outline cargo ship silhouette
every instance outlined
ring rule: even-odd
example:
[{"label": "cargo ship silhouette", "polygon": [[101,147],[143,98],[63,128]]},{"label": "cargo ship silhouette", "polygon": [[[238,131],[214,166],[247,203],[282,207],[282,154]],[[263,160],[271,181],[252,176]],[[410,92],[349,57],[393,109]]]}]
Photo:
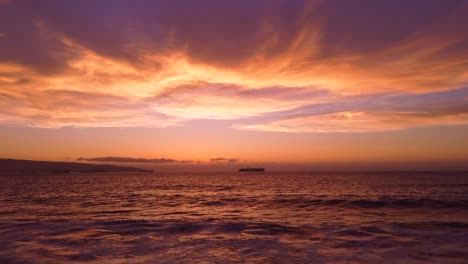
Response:
[{"label": "cargo ship silhouette", "polygon": [[261,167],[254,168],[250,168],[251,167],[247,168],[239,168],[239,170],[237,171],[242,172],[264,172],[265,170],[265,168],[259,168]]}]

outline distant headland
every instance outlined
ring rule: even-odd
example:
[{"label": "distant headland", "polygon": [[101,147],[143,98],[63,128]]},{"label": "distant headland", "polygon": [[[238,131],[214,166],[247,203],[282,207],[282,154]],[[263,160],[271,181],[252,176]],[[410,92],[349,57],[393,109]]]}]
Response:
[{"label": "distant headland", "polygon": [[10,159],[0,159],[0,173],[14,172],[19,173],[42,173],[46,172],[55,173],[62,173],[77,172],[86,173],[109,172],[152,172],[152,170],[148,170],[134,167],[125,167],[110,165],[99,165],[82,163],[70,162],[61,162],[39,161],[26,160]]}]

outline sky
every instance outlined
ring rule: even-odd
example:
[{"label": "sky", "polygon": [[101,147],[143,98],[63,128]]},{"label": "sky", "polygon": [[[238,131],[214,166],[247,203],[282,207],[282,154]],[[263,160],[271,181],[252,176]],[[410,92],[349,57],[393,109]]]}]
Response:
[{"label": "sky", "polygon": [[90,1],[48,1],[0,0],[0,158],[9,158],[127,164],[168,168],[233,168],[242,165],[255,165],[284,169],[468,169],[468,15],[468,1],[446,0],[342,1],[338,0],[200,1]]}]

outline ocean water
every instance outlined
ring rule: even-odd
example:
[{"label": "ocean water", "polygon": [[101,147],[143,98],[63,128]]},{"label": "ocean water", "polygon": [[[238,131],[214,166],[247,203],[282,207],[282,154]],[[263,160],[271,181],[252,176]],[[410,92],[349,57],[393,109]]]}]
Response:
[{"label": "ocean water", "polygon": [[142,173],[44,174],[0,175],[0,263],[271,263],[468,263],[468,172],[305,172],[301,173],[224,173],[146,174]]}]

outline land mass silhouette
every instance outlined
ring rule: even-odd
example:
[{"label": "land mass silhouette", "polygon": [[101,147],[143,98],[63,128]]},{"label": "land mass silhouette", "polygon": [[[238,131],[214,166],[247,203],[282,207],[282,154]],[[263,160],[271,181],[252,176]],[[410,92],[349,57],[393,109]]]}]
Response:
[{"label": "land mass silhouette", "polygon": [[0,159],[0,173],[14,172],[21,173],[49,172],[60,172],[64,173],[69,172],[85,172],[89,173],[96,172],[149,172],[152,170],[147,170],[139,168],[133,167],[126,167],[110,165],[96,164],[89,164],[73,162],[62,162],[40,161],[27,160],[9,159]]}]

